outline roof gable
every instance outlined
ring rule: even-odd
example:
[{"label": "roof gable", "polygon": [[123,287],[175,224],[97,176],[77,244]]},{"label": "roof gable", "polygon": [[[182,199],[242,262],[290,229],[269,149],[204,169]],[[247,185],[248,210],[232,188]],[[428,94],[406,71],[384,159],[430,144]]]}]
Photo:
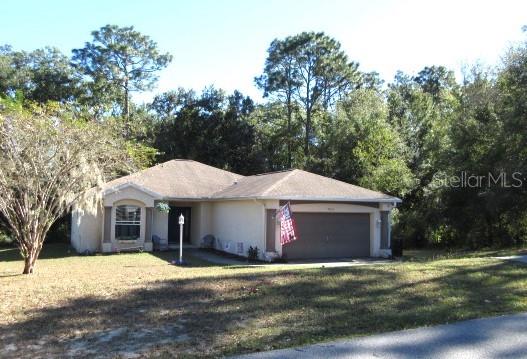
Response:
[{"label": "roof gable", "polygon": [[114,206],[118,202],[131,199],[136,200],[140,202],[149,207],[153,207],[156,200],[162,199],[163,197],[147,189],[141,187],[133,183],[127,183],[117,186],[103,192],[103,202],[104,206]]},{"label": "roof gable", "polygon": [[206,197],[231,185],[238,179],[244,177],[237,174],[190,160],[172,160],[127,176],[116,179],[107,183],[103,186],[103,191],[127,183],[132,183],[138,187],[143,188],[160,195],[168,199],[173,198],[184,198],[189,199]]},{"label": "roof gable", "polygon": [[107,188],[103,191],[103,195],[106,196],[113,193],[121,191],[127,188],[132,188],[147,194],[153,198],[158,199],[162,198],[162,195],[158,193],[154,192],[143,186],[141,186],[133,182],[127,182],[111,187]]}]

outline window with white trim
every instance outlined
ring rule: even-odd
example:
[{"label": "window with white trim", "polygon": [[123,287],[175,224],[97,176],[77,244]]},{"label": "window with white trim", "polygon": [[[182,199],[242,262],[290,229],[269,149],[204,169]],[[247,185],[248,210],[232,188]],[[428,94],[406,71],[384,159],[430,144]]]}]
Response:
[{"label": "window with white trim", "polygon": [[137,206],[131,205],[121,205],[116,207],[115,234],[115,239],[120,240],[135,241],[140,237],[141,217],[141,208]]}]

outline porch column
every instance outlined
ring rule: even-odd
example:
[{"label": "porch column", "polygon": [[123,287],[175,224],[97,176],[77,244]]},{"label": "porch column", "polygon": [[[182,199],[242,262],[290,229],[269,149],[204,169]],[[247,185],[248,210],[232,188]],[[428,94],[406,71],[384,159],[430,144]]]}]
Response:
[{"label": "porch column", "polygon": [[112,217],[111,219],[112,212],[112,208],[113,207],[109,206],[108,207],[104,207],[104,217],[103,221],[104,225],[103,232],[103,236],[102,251],[105,252],[111,252],[112,250],[111,239],[111,229]]},{"label": "porch column", "polygon": [[152,251],[153,249],[152,236],[153,216],[154,212],[153,211],[153,207],[146,207],[146,212],[145,210],[146,215],[145,222],[145,233],[144,250],[147,251]]},{"label": "porch column", "polygon": [[380,212],[381,216],[381,244],[380,248],[383,249],[390,249],[390,220],[389,216],[390,212],[388,211],[382,211]]}]

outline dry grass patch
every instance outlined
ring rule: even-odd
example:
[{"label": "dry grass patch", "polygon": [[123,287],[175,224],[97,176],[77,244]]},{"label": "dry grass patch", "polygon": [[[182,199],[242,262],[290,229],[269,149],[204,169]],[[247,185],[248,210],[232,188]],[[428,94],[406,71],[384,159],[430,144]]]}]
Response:
[{"label": "dry grass patch", "polygon": [[37,262],[37,273],[32,276],[13,275],[21,271],[22,261],[14,260],[12,252],[0,251],[0,348],[0,356],[33,357],[37,355],[89,357],[97,353],[109,357],[134,355],[167,357],[174,356],[217,356],[278,348],[327,340],[527,310],[527,266],[485,258],[456,259],[416,263],[397,263],[379,266],[290,270],[283,266],[258,268],[216,266],[191,258],[192,267],[181,268],[168,265],[171,253],[160,256],[144,253],[83,257],[70,255],[61,247],[55,247],[45,253],[49,258]]}]

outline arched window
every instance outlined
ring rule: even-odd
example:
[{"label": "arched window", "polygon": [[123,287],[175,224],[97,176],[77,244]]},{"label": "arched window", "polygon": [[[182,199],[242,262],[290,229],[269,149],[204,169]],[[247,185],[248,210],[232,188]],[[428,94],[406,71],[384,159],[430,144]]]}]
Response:
[{"label": "arched window", "polygon": [[131,205],[121,205],[116,207],[115,235],[115,240],[128,240],[133,241],[137,240],[140,236],[141,216],[141,208],[137,206]]}]

